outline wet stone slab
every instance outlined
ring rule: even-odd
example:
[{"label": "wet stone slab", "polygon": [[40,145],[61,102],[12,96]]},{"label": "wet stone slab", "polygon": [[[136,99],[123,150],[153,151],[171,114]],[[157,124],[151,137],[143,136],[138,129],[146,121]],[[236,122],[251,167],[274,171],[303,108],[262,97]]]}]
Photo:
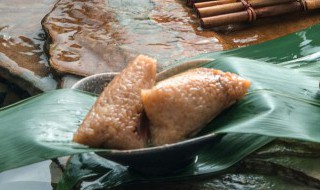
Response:
[{"label": "wet stone slab", "polygon": [[[235,32],[233,26],[222,32],[218,32],[211,30],[203,30],[198,27],[197,20],[190,9],[185,6],[184,0],[139,0],[135,1],[125,0],[94,0],[90,1],[70,0],[2,0],[0,6],[1,15],[0,20],[0,76],[28,91],[31,95],[56,88],[60,82],[60,77],[53,77],[56,72],[84,76],[109,71],[120,71],[132,57],[141,53],[150,55],[158,59],[160,64],[159,70],[172,63],[183,58],[190,57],[202,53],[224,50],[263,42],[307,27],[320,22],[320,15],[315,12],[308,14],[295,14],[274,19],[265,19],[252,25],[242,26],[242,30]],[[43,51],[44,40],[51,36],[52,41],[48,40],[48,53],[51,65],[54,69],[49,66],[48,59]],[[41,19],[49,12],[43,23],[44,27],[49,35],[47,37],[41,27]],[[56,2],[58,2],[52,12],[50,12]],[[64,75],[61,82],[65,81]]]},{"label": "wet stone slab", "polygon": [[49,37],[51,43],[48,47],[51,66],[61,73],[70,73],[83,76],[104,72],[119,71],[125,66],[130,59],[138,54],[147,54],[157,59],[159,63],[159,70],[180,59],[194,56],[203,53],[224,50],[254,44],[276,38],[307,27],[320,21],[320,16],[314,13],[308,14],[295,14],[275,19],[266,19],[250,26],[246,25],[241,25],[242,30],[235,32],[231,32],[236,27],[227,27],[222,33],[211,30],[202,30],[198,25],[198,21],[191,9],[187,8],[184,0],[138,0],[134,1],[128,0],[95,0],[89,1],[73,0],[60,0],[43,21],[43,25]]},{"label": "wet stone slab", "polygon": [[[208,39],[204,37],[196,35],[191,25],[189,16],[182,5],[178,3],[158,1],[141,0],[133,1],[126,0],[122,1],[113,0],[105,1],[100,0],[90,1],[79,1],[61,0],[56,5],[54,9],[43,21],[43,25],[52,41],[52,43],[49,48],[50,60],[51,65],[57,70],[62,73],[71,73],[84,76],[102,72],[119,71],[127,64],[129,60],[139,54],[147,54],[157,59],[159,63],[159,70],[178,59],[192,56],[210,51],[215,51],[222,50],[221,44],[217,43],[218,39],[214,38]],[[173,11],[176,12],[176,15],[162,15]]]},{"label": "wet stone slab", "polygon": [[0,4],[0,11],[1,15],[0,20],[0,76],[16,84],[27,91],[31,94],[35,94],[39,92],[55,89],[58,84],[51,73],[46,56],[43,51],[43,46],[45,39],[45,35],[41,27],[40,21],[43,17],[53,6],[54,0],[2,0]]}]

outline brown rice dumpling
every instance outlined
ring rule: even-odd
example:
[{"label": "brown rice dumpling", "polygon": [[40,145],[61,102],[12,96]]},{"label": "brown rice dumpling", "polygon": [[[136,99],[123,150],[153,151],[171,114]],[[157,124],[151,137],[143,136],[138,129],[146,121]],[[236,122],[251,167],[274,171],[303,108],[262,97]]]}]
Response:
[{"label": "brown rice dumpling", "polygon": [[242,78],[235,74],[207,68],[198,68],[174,76],[160,82],[152,89],[142,90],[141,95],[145,111],[151,123],[150,129],[152,142],[154,146],[178,142],[192,136],[221,112],[227,108],[245,95],[247,90],[250,86],[250,82]]},{"label": "brown rice dumpling", "polygon": [[104,90],[86,117],[78,130],[74,135],[73,140],[79,143],[88,145],[91,147],[102,147],[118,149],[133,149],[145,147],[146,140],[143,136],[139,135],[137,128],[143,108],[141,98],[141,89],[147,89],[154,86],[156,74],[156,61],[146,56],[140,55],[131,63],[117,76],[111,82]]},{"label": "brown rice dumpling", "polygon": [[[116,149],[130,149],[145,148],[148,140],[155,146],[173,143],[184,140],[193,136],[204,126],[213,119],[220,113],[245,95],[250,85],[250,81],[246,80],[235,74],[207,68],[202,68],[192,69],[159,82],[155,86],[156,74],[156,61],[148,57],[140,55],[131,63],[117,76],[109,84],[104,90],[86,117],[78,130],[74,135],[74,141],[79,143],[88,145],[92,147],[102,147]],[[150,134],[150,139],[140,133],[138,127],[143,123],[141,117],[144,110],[149,121],[149,126]]]}]

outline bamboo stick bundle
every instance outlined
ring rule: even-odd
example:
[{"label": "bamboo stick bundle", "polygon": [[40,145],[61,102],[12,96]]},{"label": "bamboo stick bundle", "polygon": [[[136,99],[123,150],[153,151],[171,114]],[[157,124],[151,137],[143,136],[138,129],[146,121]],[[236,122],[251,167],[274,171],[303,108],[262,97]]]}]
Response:
[{"label": "bamboo stick bundle", "polygon": [[249,6],[246,10],[238,11],[240,12],[235,12],[219,15],[201,18],[200,19],[200,24],[203,28],[207,28],[220,26],[230,24],[242,22],[251,22],[257,19],[285,14],[295,12],[311,10],[316,9],[320,9],[320,0],[301,0],[299,1],[293,1],[291,2],[258,8],[255,9]]},{"label": "bamboo stick bundle", "polygon": [[[213,16],[230,13],[235,12],[243,11],[244,10],[244,6],[242,2],[235,2],[233,3],[224,4],[220,5],[212,6],[197,8],[196,11],[197,15],[201,18]],[[259,8],[269,6],[286,3],[293,2],[297,0],[259,0],[257,1],[250,1],[250,6],[253,8]]]}]

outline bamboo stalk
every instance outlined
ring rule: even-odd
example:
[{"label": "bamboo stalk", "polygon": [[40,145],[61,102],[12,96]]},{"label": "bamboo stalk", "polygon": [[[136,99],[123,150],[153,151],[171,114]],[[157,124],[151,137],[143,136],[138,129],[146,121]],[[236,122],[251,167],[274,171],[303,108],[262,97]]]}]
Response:
[{"label": "bamboo stalk", "polygon": [[211,0],[186,0],[186,2],[187,6],[191,7],[196,3],[202,2],[213,1]]},{"label": "bamboo stalk", "polygon": [[230,3],[237,2],[237,0],[221,0],[217,1],[217,0],[212,1],[213,0],[205,2],[194,3],[194,5],[193,5],[195,9],[207,7],[213,6],[226,4]]},{"label": "bamboo stalk", "polygon": [[307,9],[309,10],[318,9],[320,8],[320,0],[306,0]]},{"label": "bamboo stalk", "polygon": [[[227,4],[212,6],[208,7],[198,8],[196,11],[197,15],[202,18],[207,17],[209,17],[224,14],[235,12],[243,11],[244,9],[244,7],[242,3],[240,2],[234,2],[236,3],[231,3]],[[275,5],[292,2],[297,0],[263,0],[261,1],[254,1],[250,2],[251,6],[254,8],[258,8]]]},{"label": "bamboo stalk", "polygon": [[[203,28],[207,28],[220,26],[228,24],[243,22],[248,21],[249,19],[248,12],[246,11],[242,11],[238,12],[227,14],[209,17],[202,18],[200,19],[200,23]],[[288,13],[300,11],[302,10],[301,3],[299,2],[293,2],[291,3],[283,4],[266,7],[255,9],[256,19],[267,17],[279,15]],[[310,3],[306,5],[310,5],[313,7],[318,7],[318,4],[314,3],[312,4]],[[310,2],[314,0],[309,0]],[[320,0],[316,0],[316,1],[320,1]]]}]

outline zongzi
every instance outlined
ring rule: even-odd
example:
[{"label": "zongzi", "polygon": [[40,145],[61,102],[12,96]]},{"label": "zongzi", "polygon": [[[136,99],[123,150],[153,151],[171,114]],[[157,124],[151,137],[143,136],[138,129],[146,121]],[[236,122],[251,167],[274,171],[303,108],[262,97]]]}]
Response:
[{"label": "zongzi", "polygon": [[156,76],[156,61],[153,59],[146,56],[140,55],[119,74],[111,82],[104,90],[86,117],[78,130],[74,135],[73,141],[93,147],[102,147],[118,149],[133,149],[145,147],[146,137],[139,134],[137,128],[143,109],[140,95],[141,89],[146,89],[150,88],[154,85]]},{"label": "zongzi", "polygon": [[247,90],[250,86],[250,81],[242,78],[235,74],[207,68],[196,68],[159,82],[157,85],[150,89],[142,90],[141,95],[144,108],[147,115],[151,123],[150,127],[152,144],[156,146],[166,144],[174,143],[191,137],[197,133],[200,129],[214,118],[220,113],[245,95]]}]

